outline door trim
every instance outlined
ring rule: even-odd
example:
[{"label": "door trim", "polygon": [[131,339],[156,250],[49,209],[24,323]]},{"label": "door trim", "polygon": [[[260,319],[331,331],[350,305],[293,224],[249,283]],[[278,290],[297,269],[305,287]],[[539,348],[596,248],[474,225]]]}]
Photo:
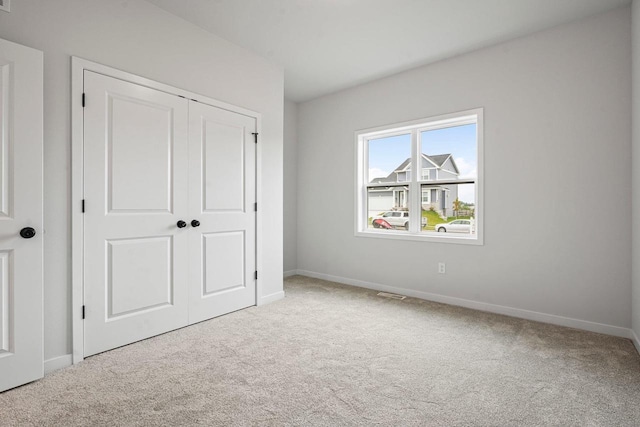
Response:
[{"label": "door trim", "polygon": [[[71,101],[72,133],[71,149],[72,185],[71,208],[72,292],[72,353],[73,365],[84,360],[84,325],[82,317],[82,309],[84,302],[84,218],[82,214],[82,201],[84,193],[84,121],[82,101],[82,95],[84,91],[84,71],[89,71],[143,86],[251,117],[256,119],[256,133],[261,134],[262,120],[260,113],[158,82],[107,66],[73,56],[71,60],[72,78]],[[259,143],[256,148],[256,202],[262,207],[262,186],[261,182],[262,160],[262,150]],[[256,217],[256,270],[262,271],[262,258],[259,249],[262,233],[262,213],[258,209]],[[261,280],[256,280],[256,304],[260,303],[258,296],[262,294]]]}]

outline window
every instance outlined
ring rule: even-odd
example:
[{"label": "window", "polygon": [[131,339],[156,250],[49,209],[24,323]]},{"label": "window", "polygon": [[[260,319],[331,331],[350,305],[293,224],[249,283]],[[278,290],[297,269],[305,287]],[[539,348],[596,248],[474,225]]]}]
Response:
[{"label": "window", "polygon": [[424,181],[427,181],[432,179],[436,179],[435,174],[436,176],[436,170],[433,168],[428,168],[430,169],[424,168],[422,170],[422,175],[421,179]]},{"label": "window", "polygon": [[[482,244],[482,199],[483,109],[476,109],[463,112],[357,132],[357,204],[356,235],[373,237]],[[403,212],[401,220],[393,224],[380,221],[387,212]]]},{"label": "window", "polygon": [[422,204],[429,204],[430,202],[430,196],[431,190],[427,189],[422,189]]},{"label": "window", "polygon": [[400,182],[406,182],[411,181],[411,172],[409,169],[408,171],[398,172],[397,173],[397,181]]}]

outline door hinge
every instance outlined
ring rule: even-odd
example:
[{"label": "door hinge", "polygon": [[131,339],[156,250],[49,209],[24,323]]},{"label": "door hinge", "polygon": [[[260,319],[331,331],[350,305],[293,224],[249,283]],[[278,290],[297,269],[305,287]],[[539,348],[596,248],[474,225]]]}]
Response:
[{"label": "door hinge", "polygon": [[85,319],[85,305],[83,305],[82,308],[82,319]]},{"label": "door hinge", "polygon": [[258,207],[258,203],[256,203],[258,202],[254,203],[254,211],[256,211],[257,213]]},{"label": "door hinge", "polygon": [[259,272],[255,271],[255,280],[259,279],[258,278],[258,273]]},{"label": "door hinge", "polygon": [[254,135],[255,142],[257,145],[258,141],[258,135],[260,134],[256,133],[252,133],[252,135]]},{"label": "door hinge", "polygon": [[83,199],[82,202],[82,207],[81,205],[82,213],[85,213],[85,199]]},{"label": "door hinge", "polygon": [[85,107],[85,103],[86,97],[84,92],[82,95],[82,107]]}]

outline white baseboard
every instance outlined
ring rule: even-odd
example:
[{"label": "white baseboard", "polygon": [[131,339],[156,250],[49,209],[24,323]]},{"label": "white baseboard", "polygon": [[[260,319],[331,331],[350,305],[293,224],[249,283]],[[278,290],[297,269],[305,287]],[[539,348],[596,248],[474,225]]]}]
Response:
[{"label": "white baseboard", "polygon": [[283,272],[283,277],[288,277],[293,276],[297,274],[297,270],[288,270]]},{"label": "white baseboard", "polygon": [[630,329],[630,338],[635,346],[639,354],[640,352],[640,340],[638,337],[638,336],[633,329]]},{"label": "white baseboard", "polygon": [[593,322],[549,314],[487,303],[413,290],[384,285],[376,283],[352,279],[304,270],[296,270],[297,274],[306,276],[374,290],[389,292],[431,301],[469,308],[477,310],[499,314],[546,323],[610,335],[626,338],[631,338],[631,330],[627,328]]},{"label": "white baseboard", "polygon": [[284,291],[280,291],[275,293],[261,297],[258,300],[256,305],[259,306],[265,305],[279,300],[284,298],[285,297],[285,293]]},{"label": "white baseboard", "polygon": [[72,365],[72,356],[72,354],[65,355],[50,359],[44,361],[44,371],[45,375],[57,370],[67,367]]}]

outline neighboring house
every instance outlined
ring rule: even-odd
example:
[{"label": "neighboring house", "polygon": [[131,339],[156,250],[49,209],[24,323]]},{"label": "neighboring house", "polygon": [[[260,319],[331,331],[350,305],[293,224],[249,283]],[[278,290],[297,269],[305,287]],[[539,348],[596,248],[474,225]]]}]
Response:
[{"label": "neighboring house", "polygon": [[[408,196],[409,186],[400,186],[375,188],[369,189],[368,205],[369,217],[374,216],[383,211],[392,210],[407,210],[409,201]],[[427,210],[432,209],[444,218],[452,214],[453,201],[458,197],[458,185],[443,185],[423,186],[421,199],[422,209]],[[426,155],[422,153],[422,164],[420,180],[426,183],[430,181],[458,179],[460,172],[451,154]],[[374,178],[370,183],[395,183],[410,182],[412,173],[410,159],[407,159],[385,178]]]}]

